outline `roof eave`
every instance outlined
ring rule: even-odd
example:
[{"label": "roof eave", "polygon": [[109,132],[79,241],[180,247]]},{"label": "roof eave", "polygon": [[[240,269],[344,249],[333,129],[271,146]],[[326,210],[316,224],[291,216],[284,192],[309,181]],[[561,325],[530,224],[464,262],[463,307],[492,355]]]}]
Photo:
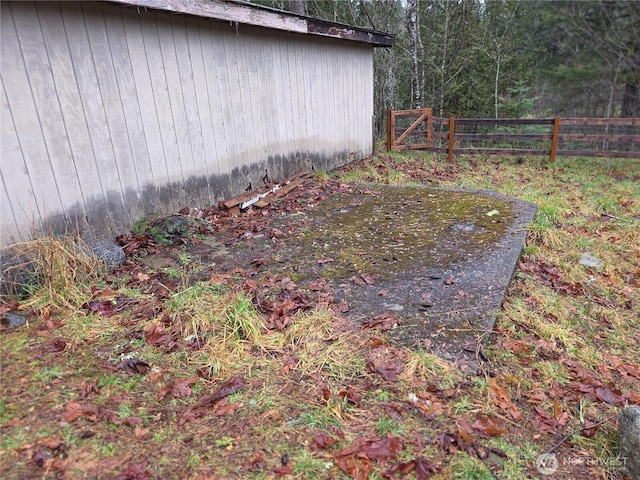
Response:
[{"label": "roof eave", "polygon": [[255,5],[236,1],[214,0],[209,1],[197,0],[108,0],[112,2],[141,8],[145,8],[201,17],[297,33],[321,36],[359,42],[369,44],[375,47],[389,47],[395,45],[395,36],[393,35],[307,17],[288,12],[262,7]]}]

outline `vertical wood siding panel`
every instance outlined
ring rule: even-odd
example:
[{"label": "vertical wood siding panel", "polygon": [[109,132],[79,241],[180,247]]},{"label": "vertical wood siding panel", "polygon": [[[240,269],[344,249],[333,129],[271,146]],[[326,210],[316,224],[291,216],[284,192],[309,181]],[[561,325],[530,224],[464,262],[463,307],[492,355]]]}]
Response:
[{"label": "vertical wood siding panel", "polygon": [[291,90],[289,82],[289,72],[286,46],[287,40],[286,32],[278,32],[273,61],[273,73],[276,78],[276,87],[278,94],[278,125],[280,126],[279,147],[278,154],[285,155],[295,151],[295,146],[292,138],[294,129],[292,110],[292,99]]},{"label": "vertical wood siding panel", "polygon": [[287,115],[284,114],[284,101],[283,96],[284,86],[282,81],[278,81],[284,71],[280,66],[280,56],[279,52],[280,44],[280,38],[278,34],[274,32],[270,42],[265,47],[265,62],[263,67],[269,76],[269,87],[273,100],[273,118],[271,122],[272,145],[270,154],[274,156],[280,155],[286,148],[286,131]]},{"label": "vertical wood siding panel", "polygon": [[[358,75],[361,67],[358,56],[352,51],[350,55],[353,67],[349,70],[350,88],[351,92],[350,99],[349,110],[354,112],[354,121],[352,127],[352,135],[349,143],[351,149],[356,150],[359,146],[358,141],[362,127],[362,118],[364,105],[359,102],[359,94],[356,90],[361,86],[358,80]],[[353,108],[359,108],[359,111],[354,111]]]},{"label": "vertical wood siding panel", "polygon": [[[229,147],[229,168],[233,171],[246,163],[247,157],[246,153],[247,137],[243,117],[244,113],[242,91],[245,87],[239,73],[239,64],[243,63],[243,56],[240,50],[240,43],[237,32],[230,27],[224,25],[222,29],[222,36],[224,48],[223,58],[225,62],[215,71],[220,75],[219,80],[225,89],[221,97],[223,106],[225,133]],[[234,137],[230,137],[227,125],[233,130]]]},{"label": "vertical wood siding panel", "polygon": [[8,183],[4,178],[4,173],[0,169],[0,186],[2,190],[0,198],[0,225],[3,245],[10,244],[30,239],[29,231],[24,232],[24,221],[22,218],[18,224],[17,222],[12,209],[11,200],[10,200],[7,187],[11,184],[12,180],[10,178]]},{"label": "vertical wood siding panel", "polygon": [[[309,135],[308,142],[308,148],[310,153],[316,153],[324,150],[323,146],[319,140],[322,128],[320,124],[315,121],[315,117],[322,114],[323,102],[319,95],[318,85],[313,84],[319,80],[321,86],[322,82],[318,74],[322,74],[317,69],[317,61],[315,58],[318,53],[311,42],[305,40],[301,40],[302,56],[304,62],[303,75],[300,79],[300,83],[304,93],[305,102],[307,106],[306,110],[305,121]],[[333,101],[329,99],[324,99],[327,101]]]},{"label": "vertical wood siding panel", "polygon": [[[81,200],[82,196],[78,178],[71,156],[71,152],[62,123],[62,118],[48,59],[34,3],[11,3],[21,57],[17,58],[16,51],[3,53],[3,79],[12,111],[16,112],[15,122],[18,134],[34,185],[38,185],[39,190],[37,200],[42,217],[60,212],[63,208]],[[3,39],[2,46],[4,51],[5,41],[13,32],[4,28],[4,19],[11,18],[3,14]],[[14,63],[5,67],[4,62],[10,62]],[[4,71],[11,71],[10,75],[5,75]]]},{"label": "vertical wood siding panel", "polygon": [[360,122],[361,112],[352,112],[355,104],[357,104],[356,99],[357,95],[356,90],[357,88],[355,71],[356,73],[359,68],[358,58],[354,56],[352,51],[349,51],[349,57],[351,64],[347,72],[348,92],[347,107],[349,111],[353,113],[351,120],[351,134],[347,140],[349,144],[350,149],[354,149],[355,147],[353,139],[357,136],[360,126]]},{"label": "vertical wood siding panel", "polygon": [[259,46],[265,39],[262,35],[259,39],[255,34],[255,29],[247,29],[241,36],[244,40],[245,62],[241,69],[243,73],[243,84],[247,87],[242,90],[249,94],[243,96],[243,104],[247,107],[246,111],[249,115],[244,117],[247,128],[248,135],[251,140],[249,148],[251,153],[249,155],[249,162],[253,163],[264,160],[266,156],[264,131],[268,115],[264,115],[267,99],[263,98],[261,86],[262,77],[258,67],[258,57],[257,53]]},{"label": "vertical wood siding panel", "polygon": [[30,227],[40,225],[41,221],[40,213],[37,207],[36,197],[27,166],[25,162],[6,94],[3,78],[0,116],[2,125],[0,132],[0,143],[2,147],[2,161],[0,165],[0,174],[3,179],[3,197],[0,206],[0,229],[3,237],[9,237],[15,241],[29,239],[31,231]]},{"label": "vertical wood siding panel", "polygon": [[[49,182],[53,177],[46,147],[38,121],[38,117],[31,93],[18,39],[13,22],[13,17],[8,4],[2,2],[1,22],[2,38],[0,54],[2,77],[2,96],[0,156],[3,160],[0,164],[7,174],[10,170],[9,184],[16,187],[16,191],[11,190],[9,194],[21,205],[25,215],[33,215],[35,220],[41,220],[42,216],[38,204],[38,196],[33,188],[33,183],[49,186],[49,208],[54,211],[61,211],[62,206],[55,182]],[[14,116],[12,110],[16,111]]]},{"label": "vertical wood siding panel", "polygon": [[[336,123],[336,119],[332,114],[332,106],[334,99],[327,95],[332,79],[327,70],[328,66],[325,62],[327,58],[327,43],[322,39],[318,39],[320,44],[317,48],[314,48],[309,41],[309,56],[316,64],[318,75],[312,79],[316,85],[313,89],[313,100],[315,105],[311,117],[311,127],[313,130],[315,152],[323,154],[333,147],[334,138],[329,132],[330,129],[340,127]],[[329,122],[320,122],[320,117],[331,119]],[[316,53],[314,56],[314,49]]]},{"label": "vertical wood siding panel", "polygon": [[[202,130],[202,121],[199,108],[197,89],[201,87],[195,84],[194,63],[200,54],[198,49],[193,56],[189,44],[187,25],[184,17],[172,16],[171,22],[176,55],[178,64],[179,82],[181,89],[182,99],[186,121],[186,128],[189,139],[190,149],[193,167],[189,174],[190,178],[198,179],[197,183],[193,184],[195,200],[200,207],[210,206],[212,202],[209,192],[208,183],[209,174],[207,161],[204,150]],[[192,193],[188,191],[190,198]]]},{"label": "vertical wood siding panel", "polygon": [[273,63],[272,59],[273,55],[274,42],[276,38],[273,32],[268,32],[263,41],[258,40],[256,42],[259,47],[257,51],[257,63],[259,74],[262,104],[262,110],[259,118],[266,120],[259,120],[263,125],[263,129],[265,152],[265,158],[272,156],[276,153],[277,149],[278,125],[280,121],[278,114],[278,107],[274,73],[270,67]]},{"label": "vertical wood siding panel", "polygon": [[155,122],[159,129],[158,134],[164,157],[166,176],[159,185],[170,185],[171,191],[171,198],[170,202],[171,208],[181,208],[184,201],[184,174],[178,149],[176,134],[165,71],[160,44],[159,31],[155,16],[147,15],[140,15],[140,22],[144,51],[144,58],[140,59],[139,67],[143,70],[145,63],[148,68],[152,98],[156,114]]},{"label": "vertical wood siding panel", "polygon": [[[126,89],[127,97],[123,101],[123,106],[127,100],[136,100],[139,108],[139,113],[149,159],[149,163],[152,183],[156,188],[169,183],[169,175],[167,170],[156,108],[151,84],[150,73],[147,62],[141,27],[139,18],[132,17],[129,12],[125,11],[122,18],[129,61],[124,60],[119,77],[120,90]],[[110,36],[112,54],[116,55],[116,39]],[[134,132],[130,127],[129,132],[130,140]],[[171,200],[170,196],[166,200]]]},{"label": "vertical wood siding panel", "polygon": [[300,154],[304,152],[306,148],[306,131],[303,119],[303,99],[300,93],[300,89],[298,84],[299,72],[298,58],[296,45],[296,41],[293,36],[289,36],[287,46],[287,57],[289,73],[290,88],[290,92],[292,104],[292,119],[294,126],[294,131],[292,134],[296,152]]},{"label": "vertical wood siding panel", "polygon": [[[110,154],[113,155],[114,167],[118,173],[118,180],[126,210],[135,214],[145,210],[138,207],[137,196],[132,192],[138,192],[141,186],[138,180],[136,161],[141,161],[149,155],[137,159],[133,156],[121,94],[118,87],[118,83],[107,31],[107,24],[120,20],[111,16],[105,17],[102,8],[96,4],[87,2],[82,4],[82,8],[91,51],[91,55],[95,72],[98,90],[95,97],[99,99],[104,112],[100,116],[105,115],[102,119],[106,124],[106,128],[98,134],[103,136],[103,143],[97,150],[112,148]],[[112,184],[105,187],[109,192],[116,186]]]},{"label": "vertical wood siding panel", "polygon": [[[79,180],[83,205],[95,202],[104,202],[104,194],[99,170],[97,165],[82,103],[78,83],[72,62],[67,35],[60,11],[60,3],[37,3],[38,14],[48,55],[56,93],[62,115],[62,119],[71,150],[71,156]],[[90,218],[88,222],[100,222],[105,220],[100,218]],[[65,207],[72,207],[70,203]],[[49,121],[57,121],[53,118]]]},{"label": "vertical wood siding panel", "polygon": [[335,42],[323,38],[324,53],[323,57],[325,74],[327,79],[327,89],[325,93],[332,100],[328,106],[328,114],[333,119],[330,131],[326,132],[330,139],[330,148],[332,152],[338,149],[342,154],[346,150],[342,140],[347,135],[349,127],[345,121],[344,117],[346,110],[345,106],[340,104],[339,100],[341,92],[339,75],[340,73],[341,65],[339,65],[347,59],[341,57],[341,52]]},{"label": "vertical wood siding panel", "polygon": [[[255,156],[256,143],[255,136],[255,124],[253,116],[253,112],[252,97],[255,95],[252,90],[252,85],[249,80],[249,71],[251,64],[247,51],[247,47],[248,39],[246,33],[238,31],[233,36],[235,48],[236,69],[238,82],[231,84],[233,89],[238,90],[239,109],[234,111],[234,115],[238,120],[237,124],[243,132],[243,140],[240,147],[242,161],[241,165],[248,165],[256,161]],[[245,182],[249,183],[248,178]]]},{"label": "vertical wood siding panel", "polygon": [[301,148],[299,144],[299,139],[301,134],[297,115],[299,110],[298,106],[297,89],[295,85],[295,77],[296,73],[295,69],[294,50],[293,41],[291,35],[287,33],[282,33],[283,39],[281,47],[281,52],[283,59],[282,65],[284,70],[282,74],[287,86],[285,94],[289,108],[287,112],[289,116],[292,127],[288,132],[288,136],[290,148],[289,153],[300,152]]},{"label": "vertical wood siding panel", "polygon": [[[153,123],[149,119],[146,130],[142,111],[150,112],[149,90],[144,90],[144,95],[138,95],[136,80],[144,85],[146,66],[141,66],[134,72],[132,58],[139,58],[139,55],[131,54],[137,45],[129,45],[129,39],[135,38],[140,39],[139,25],[131,12],[125,11],[125,18],[119,7],[104,5],[102,7],[109,46],[109,57],[113,66],[115,81],[112,85],[120,99],[120,106],[114,101],[112,113],[115,123],[119,115],[116,111],[122,109],[123,120],[124,124],[114,129],[113,138],[120,138],[123,144],[121,152],[124,159],[129,159],[133,166],[139,187],[137,198],[138,205],[144,213],[152,213],[160,203],[156,182],[161,180],[163,173],[158,171],[164,168],[164,157],[159,164],[158,159],[152,160],[153,156],[159,154],[159,140],[155,142]],[[121,138],[116,135],[124,126],[126,130]],[[130,152],[130,158],[127,153],[127,144]],[[124,165],[128,160],[123,160]]]},{"label": "vertical wood siding panel", "polygon": [[352,131],[353,127],[350,108],[349,109],[348,94],[350,88],[345,79],[345,75],[348,69],[353,68],[349,63],[349,59],[348,55],[344,55],[344,52],[341,52],[340,61],[334,63],[337,65],[336,80],[336,85],[337,93],[336,98],[340,113],[340,118],[342,125],[342,133],[339,139],[340,143],[344,145],[346,141],[349,151],[351,151],[350,145],[348,143],[351,136],[350,132]]},{"label": "vertical wood siding panel", "polygon": [[[278,153],[278,145],[280,133],[278,126],[281,122],[278,110],[278,102],[274,72],[271,66],[273,62],[274,43],[275,35],[270,31],[263,42],[256,42],[259,48],[257,52],[257,63],[259,74],[262,103],[262,110],[260,116],[264,131],[264,136],[265,158],[274,155]],[[274,175],[273,171],[268,174]],[[276,180],[276,178],[271,178],[271,180]]]},{"label": "vertical wood siding panel", "polygon": [[196,199],[199,195],[199,191],[188,192],[186,188],[192,188],[192,184],[186,184],[187,180],[193,173],[195,169],[193,158],[191,142],[183,98],[181,81],[176,54],[176,48],[173,35],[173,30],[169,15],[156,15],[157,32],[159,40],[161,59],[168,97],[169,115],[167,119],[174,133],[176,142],[175,159],[180,166],[181,178],[180,190],[182,194],[180,201],[181,206],[188,204],[191,193]]},{"label": "vertical wood siding panel", "polygon": [[367,77],[369,70],[369,66],[364,55],[365,50],[362,47],[357,49],[360,60],[361,68],[359,80],[363,85],[362,92],[361,90],[359,101],[363,105],[362,109],[363,113],[362,129],[361,144],[361,151],[368,154],[370,150],[369,145],[370,144],[371,132],[372,103],[368,96],[372,94],[370,87],[370,83]]},{"label": "vertical wood siding panel", "polygon": [[297,72],[296,77],[296,81],[298,89],[298,96],[301,108],[300,123],[303,141],[304,157],[308,157],[310,153],[314,151],[313,148],[312,138],[313,132],[309,123],[310,109],[314,108],[311,102],[313,98],[309,79],[311,64],[311,60],[303,38],[297,38],[295,44],[295,51]]},{"label": "vertical wood siding panel", "polygon": [[350,152],[354,149],[351,144],[351,139],[354,134],[353,132],[358,128],[356,115],[351,110],[351,103],[352,93],[355,87],[351,82],[350,74],[351,70],[358,68],[357,66],[349,63],[348,50],[344,55],[345,57],[340,74],[340,83],[342,92],[342,105],[344,120],[348,128],[344,130],[345,134],[340,137],[340,141],[348,148]]},{"label": "vertical wood siding panel", "polygon": [[[223,40],[223,28],[220,24],[203,21],[199,22],[201,35],[203,60],[209,101],[209,110],[212,121],[212,128],[209,134],[210,140],[214,145],[217,155],[216,168],[211,171],[221,174],[228,174],[231,170],[230,157],[235,153],[235,134],[231,126],[231,112],[228,79],[220,72],[226,68],[225,61],[225,54]],[[218,196],[224,193],[218,191]]]},{"label": "vertical wood siding panel", "polygon": [[369,98],[366,96],[370,94],[370,88],[368,80],[366,76],[368,72],[369,68],[365,57],[363,48],[357,48],[356,53],[358,57],[360,67],[359,70],[359,81],[361,85],[361,92],[359,96],[359,102],[362,106],[360,107],[362,114],[362,126],[358,135],[359,143],[359,150],[368,153],[368,146],[370,142],[368,140],[371,136],[371,115],[372,115]]},{"label": "vertical wood siding panel", "polygon": [[200,22],[195,19],[187,19],[186,24],[188,40],[188,47],[190,52],[197,107],[201,131],[201,140],[208,183],[208,192],[209,202],[213,203],[215,199],[210,182],[212,174],[218,173],[218,142],[215,136],[211,111],[209,88],[205,68],[203,52],[203,41],[202,36],[211,30],[209,23],[205,23],[205,30],[203,34]]},{"label": "vertical wood siding panel", "polygon": [[334,106],[335,98],[331,96],[332,88],[332,84],[335,80],[331,74],[331,61],[329,58],[330,50],[330,46],[325,39],[320,38],[318,47],[315,50],[314,61],[319,63],[317,68],[322,79],[322,84],[320,90],[314,99],[316,102],[321,103],[324,114],[329,121],[322,123],[322,127],[318,134],[323,140],[319,151],[329,153],[333,152],[336,142],[336,137],[343,134],[336,130],[340,128],[339,120],[334,113]]},{"label": "vertical wood siding panel", "polygon": [[212,52],[210,70],[212,77],[217,83],[218,87],[217,99],[218,107],[215,112],[218,116],[216,132],[225,140],[226,156],[220,162],[220,173],[230,174],[240,166],[240,158],[244,135],[241,122],[242,111],[239,96],[239,81],[237,73],[236,59],[237,53],[234,48],[234,32],[233,28],[224,24],[214,24],[212,28]]},{"label": "vertical wood siding panel", "polygon": [[[128,224],[132,223],[124,196],[124,186],[121,181],[121,174],[115,157],[103,100],[98,80],[98,75],[94,61],[94,55],[89,38],[88,31],[98,29],[103,21],[102,16],[89,15],[88,19],[84,16],[79,3],[63,2],[61,6],[61,11],[78,88],[79,97],[86,122],[88,139],[92,153],[95,159],[105,203],[104,212],[109,220],[109,225],[116,225],[116,217]],[[104,218],[93,219],[104,222]],[[114,230],[113,237],[118,234]]]}]

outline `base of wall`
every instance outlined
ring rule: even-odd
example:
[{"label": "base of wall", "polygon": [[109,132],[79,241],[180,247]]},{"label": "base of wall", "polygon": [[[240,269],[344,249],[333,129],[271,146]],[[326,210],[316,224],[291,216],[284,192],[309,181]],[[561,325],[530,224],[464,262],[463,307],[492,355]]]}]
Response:
[{"label": "base of wall", "polygon": [[[154,218],[176,212],[185,207],[207,208],[221,201],[248,191],[256,190],[271,182],[276,182],[303,171],[327,171],[344,165],[354,160],[368,156],[368,152],[351,152],[346,151],[330,154],[310,154],[306,152],[296,152],[286,156],[276,155],[221,175],[212,175],[192,176],[184,181],[161,186],[147,185],[139,191],[129,190],[123,193],[113,191],[107,194],[106,198],[98,197],[84,205],[79,203],[67,208],[65,212],[50,215],[39,225],[34,224],[33,219],[25,219],[25,225],[33,226],[34,236],[79,234],[89,246],[105,240],[110,240],[130,230],[134,222],[141,217]],[[2,238],[2,246],[10,245],[24,239]]]}]

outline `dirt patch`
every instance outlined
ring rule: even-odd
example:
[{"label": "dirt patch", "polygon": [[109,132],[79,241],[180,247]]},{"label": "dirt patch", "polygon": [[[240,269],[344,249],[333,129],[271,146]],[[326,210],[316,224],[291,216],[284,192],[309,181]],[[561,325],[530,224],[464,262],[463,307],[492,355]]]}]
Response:
[{"label": "dirt patch", "polygon": [[[393,314],[399,322],[391,335],[402,344],[422,347],[458,364],[463,370],[476,370],[478,358],[483,358],[482,342],[491,330],[526,238],[526,225],[533,217],[537,208],[532,204],[490,192],[380,185],[367,185],[345,188],[337,188],[330,194],[298,198],[299,209],[272,214],[254,213],[255,220],[249,230],[226,229],[218,240],[210,237],[183,247],[191,258],[208,261],[216,271],[231,272],[238,269],[254,269],[257,275],[275,274],[288,277],[302,287],[311,288],[321,279],[329,284],[338,304],[343,304],[343,314],[354,321],[362,321],[383,313]],[[147,265],[158,265],[171,259],[166,250],[145,259]]]}]

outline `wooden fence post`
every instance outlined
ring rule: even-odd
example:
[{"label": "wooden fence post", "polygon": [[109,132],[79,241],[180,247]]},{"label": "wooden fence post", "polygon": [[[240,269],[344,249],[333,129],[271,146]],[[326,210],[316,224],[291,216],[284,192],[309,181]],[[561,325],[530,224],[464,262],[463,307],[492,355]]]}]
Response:
[{"label": "wooden fence post", "polygon": [[386,147],[387,151],[391,151],[393,145],[392,136],[394,133],[394,127],[392,124],[392,117],[393,119],[392,111],[390,108],[387,112],[387,130]]},{"label": "wooden fence post", "polygon": [[560,123],[560,119],[555,116],[553,126],[552,141],[550,153],[550,163],[554,163],[556,155],[558,143],[559,127]]},{"label": "wooden fence post", "polygon": [[448,150],[448,161],[452,162],[453,158],[454,139],[455,133],[455,120],[452,116],[449,119],[449,127]]},{"label": "wooden fence post", "polygon": [[427,133],[426,143],[428,149],[431,147],[431,142],[432,122],[432,109],[427,109],[428,110],[427,125],[426,127]]}]

